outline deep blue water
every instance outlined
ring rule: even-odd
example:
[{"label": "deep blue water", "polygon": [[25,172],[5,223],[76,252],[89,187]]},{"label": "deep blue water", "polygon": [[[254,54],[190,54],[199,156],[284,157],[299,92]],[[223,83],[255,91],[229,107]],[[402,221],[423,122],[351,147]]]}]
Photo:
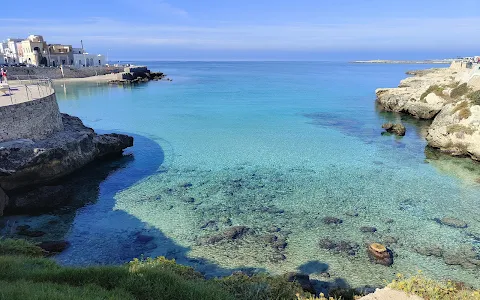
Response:
[{"label": "deep blue water", "polygon": [[[450,278],[478,285],[475,268],[447,265],[443,258],[420,255],[415,248],[438,246],[455,255],[469,251],[478,251],[480,194],[479,167],[470,161],[461,159],[426,160],[423,133],[428,124],[395,114],[378,112],[375,107],[375,89],[379,87],[396,87],[409,69],[431,67],[415,65],[379,65],[315,62],[154,62],[148,64],[152,70],[165,72],[174,82],[156,82],[125,88],[93,84],[68,84],[56,86],[60,111],[78,116],[89,126],[101,132],[117,131],[135,135],[135,145],[121,162],[97,163],[96,191],[83,196],[87,205],[77,210],[67,223],[65,238],[73,245],[56,259],[65,264],[102,264],[126,262],[134,257],[163,255],[194,266],[208,275],[227,274],[235,269],[265,270],[274,273],[298,270],[311,273],[312,277],[332,281],[339,277],[350,285],[380,284],[393,278],[395,273],[414,273],[420,269],[434,278]],[[389,246],[397,254],[392,268],[371,264],[366,254],[366,243],[391,241],[392,236],[397,241]],[[252,233],[237,241],[207,245],[201,245],[202,237],[217,234],[232,225],[248,226]],[[328,251],[317,245],[324,238],[359,244],[356,256]],[[401,120],[407,125],[407,135],[402,138],[381,135],[381,123]],[[265,236],[273,225],[280,228],[279,237],[286,239],[287,247],[279,250],[264,244]],[[462,230],[441,225],[434,221],[447,215],[467,221],[469,227]],[[324,225],[321,219],[327,216],[342,218],[342,225]],[[361,226],[377,227],[376,233],[361,233]],[[330,272],[330,279],[320,278],[320,272]]]}]

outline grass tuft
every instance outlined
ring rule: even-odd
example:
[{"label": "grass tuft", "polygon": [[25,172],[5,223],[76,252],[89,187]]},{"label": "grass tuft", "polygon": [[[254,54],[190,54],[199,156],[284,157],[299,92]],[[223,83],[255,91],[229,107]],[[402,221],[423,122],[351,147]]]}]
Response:
[{"label": "grass tuft", "polygon": [[462,125],[458,124],[454,124],[447,127],[447,133],[450,134],[459,133],[463,133],[468,135],[472,135],[475,131],[475,130],[467,126]]},{"label": "grass tuft", "polygon": [[440,86],[436,85],[432,85],[421,95],[420,100],[424,100],[430,93],[434,93],[436,95],[441,97],[443,96],[443,92],[444,88]]},{"label": "grass tuft", "polygon": [[469,94],[468,95],[467,97],[471,100],[474,105],[480,105],[480,90],[476,90],[478,91],[475,91]]},{"label": "grass tuft", "polygon": [[467,85],[467,83],[464,83],[454,88],[453,89],[450,94],[451,98],[458,98],[469,93],[470,89]]},{"label": "grass tuft", "polygon": [[0,239],[0,255],[20,255],[32,257],[41,257],[45,254],[42,249],[24,240],[10,239]]}]

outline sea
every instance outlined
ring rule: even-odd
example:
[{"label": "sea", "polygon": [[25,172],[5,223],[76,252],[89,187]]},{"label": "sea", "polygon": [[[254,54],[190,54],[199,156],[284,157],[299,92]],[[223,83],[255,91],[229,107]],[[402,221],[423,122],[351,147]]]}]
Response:
[{"label": "sea", "polygon": [[[340,62],[141,62],[152,70],[164,72],[173,81],[157,81],[129,86],[121,86],[92,83],[57,83],[55,87],[61,112],[80,117],[86,125],[101,133],[117,132],[132,135],[135,139],[134,146],[126,150],[122,157],[95,162],[70,177],[77,187],[74,198],[68,205],[39,216],[25,216],[23,221],[46,231],[54,238],[68,240],[71,247],[54,258],[61,264],[82,266],[126,263],[134,258],[164,256],[195,268],[207,277],[226,276],[234,272],[282,274],[288,272],[304,273],[319,281],[345,287],[383,286],[399,274],[414,275],[420,272],[433,279],[460,281],[480,289],[479,266],[474,263],[480,256],[480,164],[465,158],[452,158],[427,148],[425,137],[430,122],[395,113],[383,112],[375,106],[375,88],[396,87],[408,70],[435,67],[429,65],[355,64]],[[368,245],[375,242],[385,244],[393,255],[394,264],[388,267],[374,262],[368,254]],[[408,130],[403,138],[384,134],[381,125],[386,122],[402,122]],[[447,217],[466,222],[466,229],[443,225],[441,219]]]}]

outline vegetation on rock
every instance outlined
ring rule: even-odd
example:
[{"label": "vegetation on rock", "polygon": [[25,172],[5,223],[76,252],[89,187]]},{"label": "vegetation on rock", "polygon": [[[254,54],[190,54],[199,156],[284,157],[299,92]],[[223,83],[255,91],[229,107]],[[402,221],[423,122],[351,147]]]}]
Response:
[{"label": "vegetation on rock", "polygon": [[451,98],[458,98],[467,94],[470,90],[470,89],[467,85],[467,83],[463,83],[454,88],[453,89],[450,94]]},{"label": "vegetation on rock", "polygon": [[471,100],[474,105],[480,105],[480,90],[476,90],[478,91],[475,91],[469,94],[468,95],[467,97]]},{"label": "vegetation on rock", "polygon": [[464,133],[470,135],[474,133],[475,131],[475,130],[469,127],[462,125],[458,124],[454,124],[447,127],[447,132],[448,134],[459,133]]},{"label": "vegetation on rock", "polygon": [[397,279],[392,282],[388,287],[399,290],[422,297],[427,300],[431,299],[452,300],[480,300],[480,291],[471,289],[465,286],[461,283],[451,281],[441,282],[436,281],[425,278],[420,272],[419,274],[410,278],[406,278],[401,274],[397,274]]},{"label": "vegetation on rock", "polygon": [[443,92],[444,88],[438,85],[432,85],[421,95],[420,100],[424,100],[430,93],[433,93],[438,96],[443,96]]}]

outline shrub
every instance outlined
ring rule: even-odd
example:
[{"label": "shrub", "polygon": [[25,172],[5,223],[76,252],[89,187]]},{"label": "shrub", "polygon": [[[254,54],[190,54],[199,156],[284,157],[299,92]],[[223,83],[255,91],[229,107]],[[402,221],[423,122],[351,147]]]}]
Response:
[{"label": "shrub", "polygon": [[426,299],[458,300],[480,300],[480,291],[467,288],[461,284],[450,281],[444,282],[439,282],[425,278],[423,275],[419,274],[410,278],[406,278],[402,275],[398,274],[396,279],[388,287],[417,295]]},{"label": "shrub", "polygon": [[458,98],[462,96],[467,94],[470,90],[468,86],[467,87],[467,83],[463,83],[455,88],[451,91],[450,96],[453,98]]},{"label": "shrub", "polygon": [[443,90],[444,88],[437,85],[432,85],[421,95],[420,100],[424,100],[430,93],[433,93],[438,96],[443,96]]},{"label": "shrub", "polygon": [[475,105],[480,105],[480,90],[476,90],[478,91],[475,91],[471,93],[467,96],[472,102]]},{"label": "shrub", "polygon": [[44,253],[42,249],[24,240],[12,239],[0,239],[0,255],[21,255],[33,257],[40,257],[44,255]]},{"label": "shrub", "polygon": [[233,274],[233,275],[215,280],[238,299],[247,300],[251,299],[260,300],[275,299],[296,300],[298,295],[304,294],[301,288],[297,283],[288,282],[283,276],[270,276],[263,274],[255,275],[250,277],[244,274]]}]

